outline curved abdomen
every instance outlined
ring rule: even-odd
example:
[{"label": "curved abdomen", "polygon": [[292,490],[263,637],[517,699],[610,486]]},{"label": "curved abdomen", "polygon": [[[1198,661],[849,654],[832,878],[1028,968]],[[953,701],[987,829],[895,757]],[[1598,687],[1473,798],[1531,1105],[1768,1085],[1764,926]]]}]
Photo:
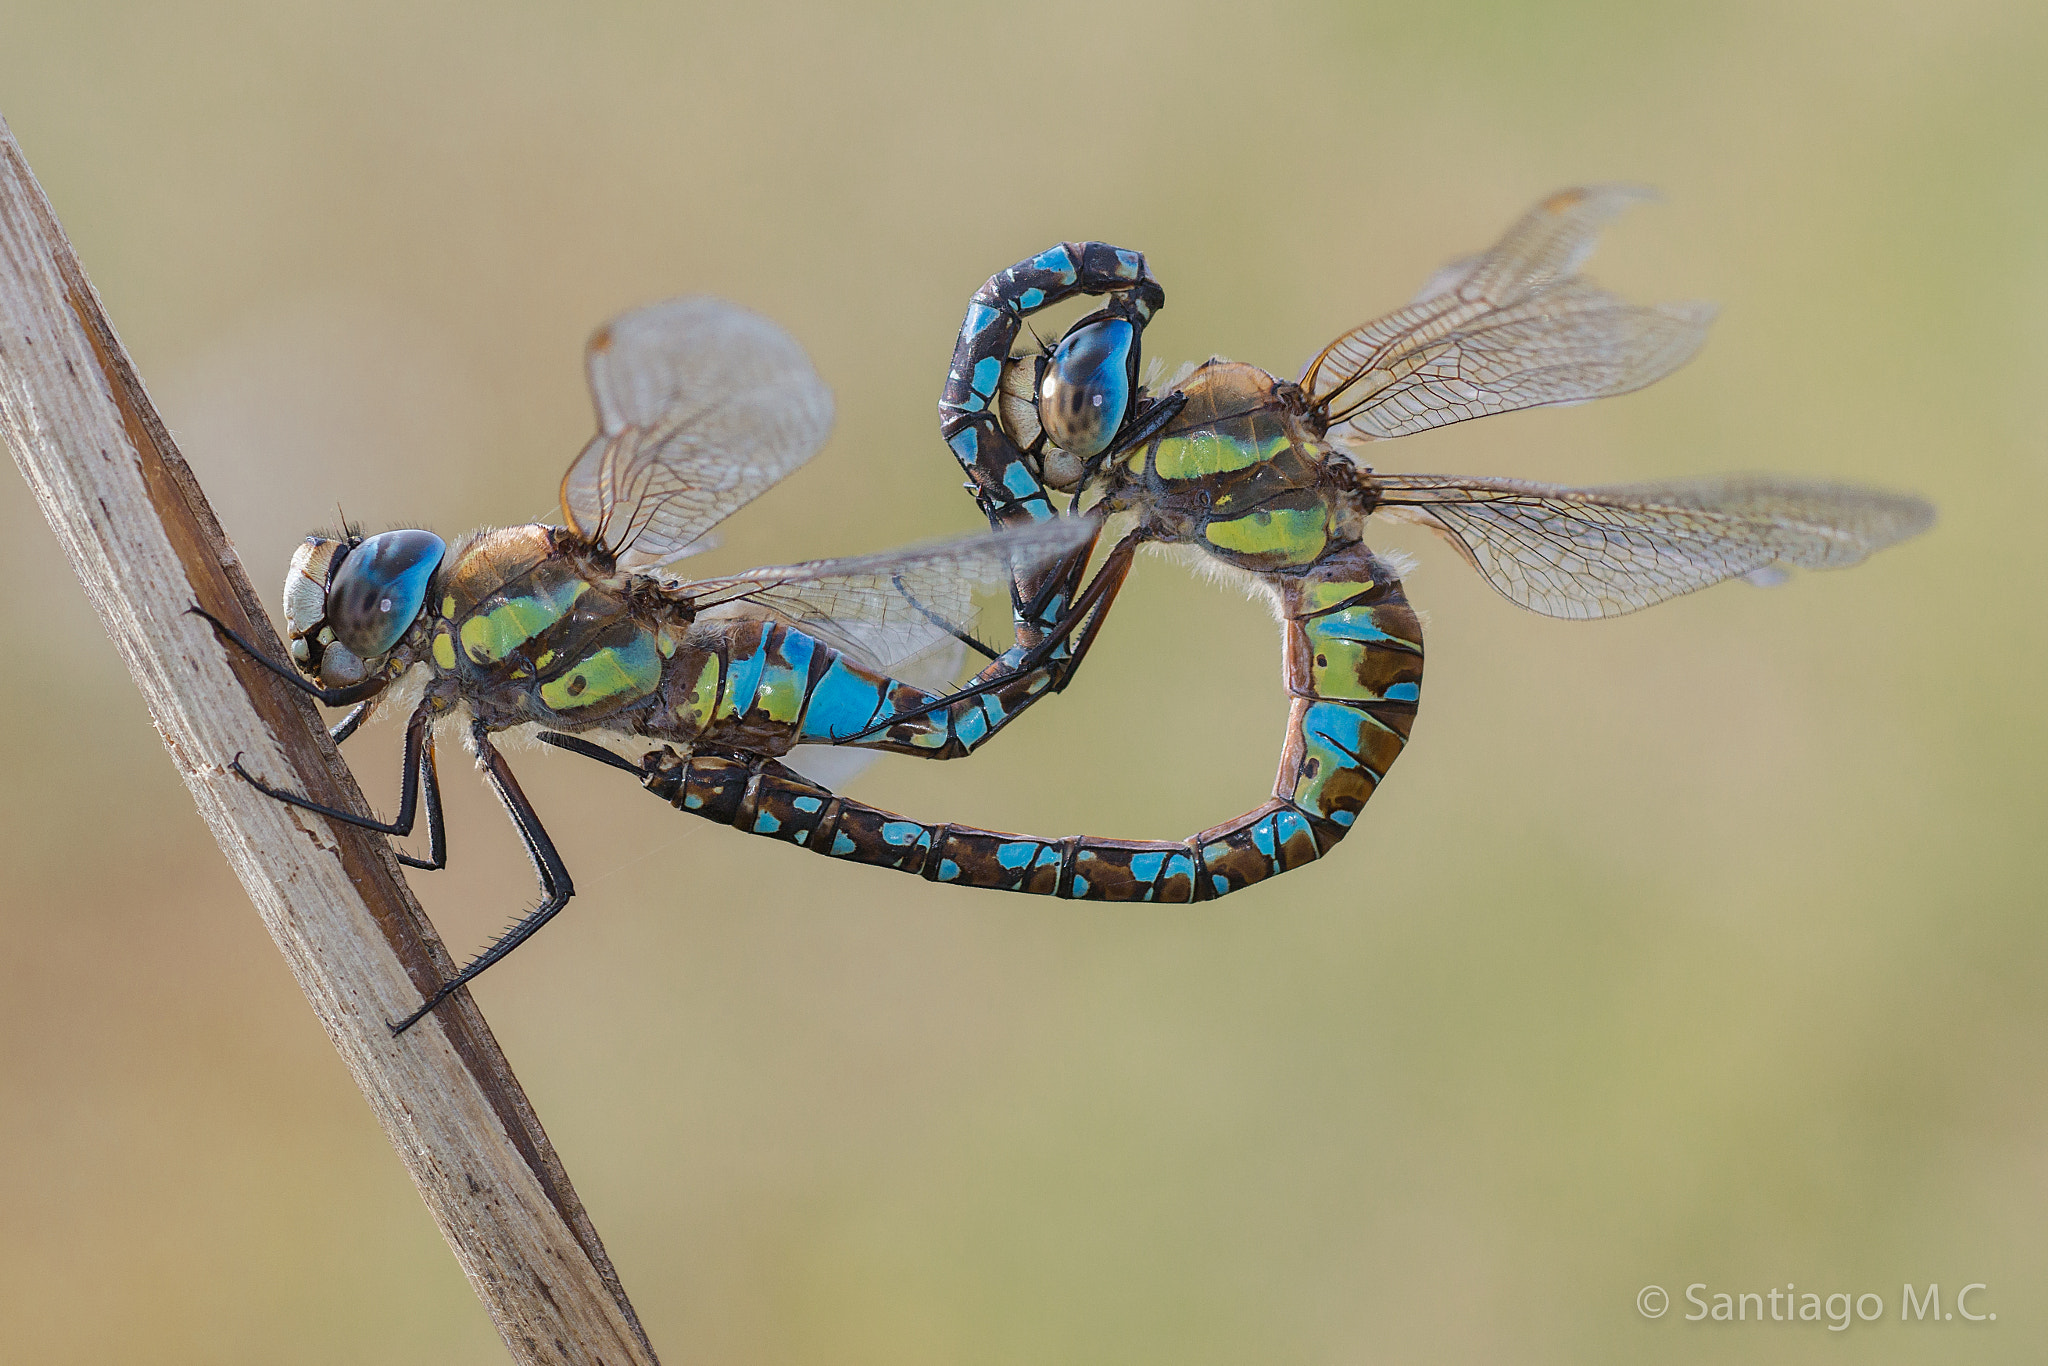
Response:
[{"label": "curved abdomen", "polygon": [[1079,836],[1051,839],[915,821],[837,795],[768,758],[736,752],[650,755],[643,781],[649,789],[683,810],[834,857],[914,873],[934,881],[1076,899],[1175,902],[1209,900],[1315,860],[1344,837],[1407,740],[1419,700],[1422,650],[1420,626],[1393,575],[1361,545],[1332,554],[1311,574],[1272,580],[1283,598],[1285,680],[1293,700],[1274,797],[1254,810],[1183,841],[1126,841]]}]

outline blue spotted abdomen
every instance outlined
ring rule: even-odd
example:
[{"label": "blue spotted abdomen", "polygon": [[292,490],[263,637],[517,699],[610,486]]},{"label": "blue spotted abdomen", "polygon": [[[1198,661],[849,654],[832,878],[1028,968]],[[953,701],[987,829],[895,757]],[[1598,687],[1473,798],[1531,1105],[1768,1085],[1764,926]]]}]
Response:
[{"label": "blue spotted abdomen", "polygon": [[[641,733],[686,744],[779,756],[795,745],[852,744],[935,758],[954,758],[969,753],[1050,682],[1045,669],[1021,673],[990,692],[943,705],[937,695],[867,667],[794,626],[767,618],[697,623],[667,666],[659,700],[638,723]],[[867,737],[861,732],[892,718],[902,718]]]},{"label": "blue spotted abdomen", "polygon": [[1048,838],[921,822],[844,798],[760,754],[702,746],[689,756],[668,751],[648,756],[643,780],[649,789],[683,810],[833,857],[969,886],[1086,900],[1184,902],[1212,899],[1315,860],[1342,839],[1404,745],[1419,702],[1422,634],[1397,580],[1361,544],[1335,553],[1308,576],[1276,578],[1284,616],[1286,682],[1294,699],[1274,797],[1238,818],[1183,841],[1126,841],[1083,835]]}]

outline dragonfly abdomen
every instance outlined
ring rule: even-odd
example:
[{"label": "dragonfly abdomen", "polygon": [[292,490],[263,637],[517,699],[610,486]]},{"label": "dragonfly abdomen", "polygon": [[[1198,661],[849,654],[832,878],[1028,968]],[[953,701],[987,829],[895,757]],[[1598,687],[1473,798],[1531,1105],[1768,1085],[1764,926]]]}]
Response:
[{"label": "dragonfly abdomen", "polygon": [[643,783],[678,809],[835,858],[922,876],[926,880],[1070,899],[1175,903],[1206,901],[1315,860],[1341,840],[1406,742],[1419,698],[1422,633],[1397,579],[1361,545],[1331,556],[1313,575],[1275,580],[1285,614],[1287,679],[1294,701],[1274,797],[1248,813],[1183,841],[1126,841],[1082,835],[1048,839],[946,823],[926,824],[840,796],[758,752],[700,750],[687,756],[667,751],[648,756]]},{"label": "dragonfly abdomen", "polygon": [[[1051,673],[1043,668],[1013,673],[988,692],[951,701],[879,672],[798,628],[773,619],[740,619],[717,623],[718,633],[707,638],[702,621],[670,664],[661,703],[639,727],[644,733],[689,744],[777,755],[798,744],[849,744],[935,758],[964,757],[1007,723],[1028,699],[1051,685]],[[892,718],[902,718],[871,735],[859,738],[869,728]]]},{"label": "dragonfly abdomen", "polygon": [[1185,842],[1113,841],[1077,836],[1049,840],[950,824],[925,824],[838,795],[764,756],[699,752],[650,756],[646,787],[682,811],[806,848],[826,856],[917,875],[931,881],[1075,899],[1184,903],[1198,899],[1198,853]]}]

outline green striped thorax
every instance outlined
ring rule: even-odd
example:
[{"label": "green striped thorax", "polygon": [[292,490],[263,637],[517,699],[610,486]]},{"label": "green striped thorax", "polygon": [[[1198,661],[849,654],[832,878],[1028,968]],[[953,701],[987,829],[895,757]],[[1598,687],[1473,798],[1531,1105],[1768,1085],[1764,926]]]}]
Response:
[{"label": "green striped thorax", "polygon": [[1241,568],[1261,572],[1301,569],[1316,563],[1333,548],[1359,542],[1370,503],[1363,478],[1346,455],[1324,440],[1325,424],[1298,388],[1246,363],[1213,360],[1195,370],[1172,391],[1184,401],[1180,411],[1154,434],[1117,453],[1091,476],[1083,495],[1108,513],[1133,512],[1150,538],[1197,546]]}]

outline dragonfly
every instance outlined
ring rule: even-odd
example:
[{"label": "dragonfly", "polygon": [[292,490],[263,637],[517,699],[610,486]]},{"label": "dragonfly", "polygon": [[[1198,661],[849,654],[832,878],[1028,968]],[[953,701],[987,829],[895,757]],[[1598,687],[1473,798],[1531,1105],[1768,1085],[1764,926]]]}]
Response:
[{"label": "dragonfly", "polygon": [[[1090,579],[1091,546],[1016,576],[1008,670],[1051,678],[1026,704],[1067,686],[1142,545],[1186,548],[1269,596],[1282,624],[1282,678],[1291,703],[1273,795],[1250,812],[1184,840],[1149,846],[1142,869],[1166,876],[1062,881],[1035,888],[1055,895],[1192,901],[1223,895],[1321,858],[1347,833],[1409,738],[1419,703],[1423,633],[1393,564],[1365,544],[1369,518],[1418,524],[1444,540],[1516,606],[1567,620],[1618,616],[1734,577],[1773,582],[1789,568],[1845,568],[1932,525],[1932,506],[1909,494],[1766,474],[1578,488],[1497,478],[1379,472],[1361,458],[1361,447],[1482,416],[1624,394],[1671,374],[1700,348],[1715,310],[1703,303],[1632,305],[1578,274],[1604,225],[1649,192],[1623,185],[1557,191],[1526,212],[1490,250],[1449,263],[1403,308],[1348,330],[1315,354],[1294,382],[1223,358],[1187,368],[1156,390],[1140,380],[1142,330],[1165,301],[1141,254],[1100,242],[1063,242],[991,277],[970,302],[940,402],[941,432],[993,527],[1024,527],[1080,518],[1121,532]],[[1029,316],[1076,295],[1102,301],[1050,346],[1016,348]],[[1013,886],[1014,843],[964,875],[982,885]]]},{"label": "dragonfly", "polygon": [[425,809],[428,855],[397,854],[408,867],[439,870],[447,862],[435,744],[440,729],[463,727],[486,780],[506,807],[537,873],[541,902],[392,1028],[401,1033],[548,923],[575,893],[568,869],[493,738],[510,731],[629,770],[680,808],[861,862],[922,868],[931,829],[840,798],[783,761],[798,747],[840,745],[945,759],[968,754],[1002,727],[1053,674],[992,663],[974,694],[954,702],[889,671],[968,644],[993,657],[969,632],[976,586],[1006,584],[1036,563],[1071,553],[1094,534],[1086,523],[1064,518],[896,551],[685,580],[668,568],[706,545],[713,527],[813,457],[832,425],[832,397],[798,343],[774,323],[727,302],[698,296],[631,311],[596,332],[585,357],[599,425],[560,484],[561,526],[537,523],[474,532],[449,543],[426,529],[310,536],[287,571],[284,605],[290,661],[276,660],[196,606],[222,636],[325,705],[354,707],[330,732],[345,741],[381,703],[409,698],[397,816],[388,823],[267,784],[234,759],[234,771],[270,797],[349,825],[405,837]]}]

